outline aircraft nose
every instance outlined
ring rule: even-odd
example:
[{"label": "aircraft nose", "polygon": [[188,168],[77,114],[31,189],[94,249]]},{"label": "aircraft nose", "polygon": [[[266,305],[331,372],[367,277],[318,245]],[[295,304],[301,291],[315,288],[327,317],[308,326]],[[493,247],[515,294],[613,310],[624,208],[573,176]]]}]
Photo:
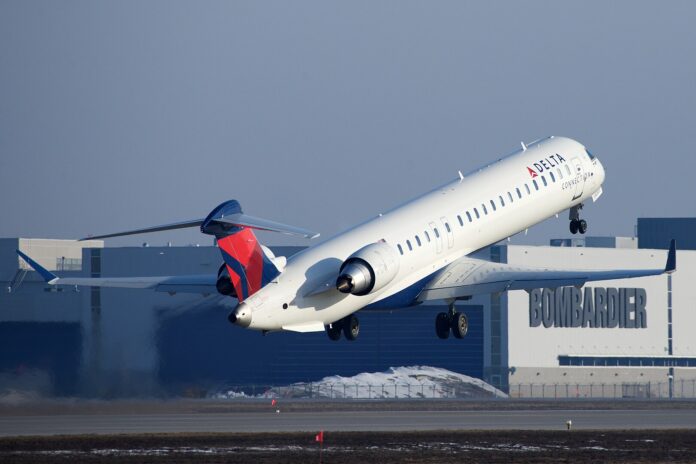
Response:
[{"label": "aircraft nose", "polygon": [[603,183],[605,179],[605,170],[602,163],[601,163],[599,159],[596,159],[596,174],[594,175],[598,176],[599,184]]},{"label": "aircraft nose", "polygon": [[251,324],[252,317],[252,313],[250,308],[244,303],[240,303],[235,310],[230,313],[228,317],[229,321],[233,324],[235,324],[245,328]]}]

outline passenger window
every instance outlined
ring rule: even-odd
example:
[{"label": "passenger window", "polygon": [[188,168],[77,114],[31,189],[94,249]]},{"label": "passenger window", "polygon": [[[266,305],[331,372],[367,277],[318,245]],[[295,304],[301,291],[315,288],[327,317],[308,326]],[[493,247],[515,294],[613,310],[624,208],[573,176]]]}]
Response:
[{"label": "passenger window", "polygon": [[472,222],[472,217],[469,211],[467,211],[466,214],[467,217],[469,222]]},{"label": "passenger window", "polygon": [[511,193],[512,192],[507,192],[509,200],[512,204],[513,201],[513,197]]},{"label": "passenger window", "polygon": [[504,201],[502,196],[499,196],[499,199],[502,207],[506,206],[505,205]]},{"label": "passenger window", "polygon": [[557,168],[557,174],[559,178],[559,180],[563,179],[563,174],[560,168]]},{"label": "passenger window", "polygon": [[535,190],[537,190],[538,192],[539,188],[538,184],[536,180],[534,180],[532,181],[535,188]]},{"label": "passenger window", "polygon": [[521,200],[522,196],[521,192],[519,188],[516,188],[516,192],[518,196],[518,198],[520,198]]},{"label": "passenger window", "polygon": [[555,183],[555,177],[553,172],[551,172],[549,173],[551,180],[551,181]]},{"label": "passenger window", "polygon": [[421,241],[418,235],[416,235],[415,238],[416,242],[419,247],[421,246]]},{"label": "passenger window", "polygon": [[397,244],[397,248],[398,248],[400,254],[403,255],[403,250],[401,245],[399,244]]},{"label": "passenger window", "polygon": [[480,218],[480,215],[477,209],[478,208],[473,208],[475,214],[477,219]]},{"label": "passenger window", "polygon": [[493,200],[490,200],[490,203],[493,209],[493,211],[496,211],[496,206]]},{"label": "passenger window", "polygon": [[412,246],[410,240],[406,240],[406,243],[408,247],[409,251],[412,251]]},{"label": "passenger window", "polygon": [[433,229],[436,237],[437,238],[441,237],[440,236],[439,232],[437,228],[435,228]]},{"label": "passenger window", "polygon": [[457,215],[458,220],[460,224],[460,226],[463,226],[464,224],[462,219],[460,215]]},{"label": "passenger window", "polygon": [[541,178],[544,185],[545,186],[547,186],[548,185],[545,177],[542,174]]},{"label": "passenger window", "polygon": [[528,185],[528,184],[525,183],[525,188],[528,195],[531,194],[531,191]]},{"label": "passenger window", "polygon": [[482,204],[482,208],[485,215],[489,214],[488,213],[488,212],[486,208],[485,204]]},{"label": "passenger window", "polygon": [[571,175],[571,171],[569,166],[566,163],[565,168],[566,172],[569,176]]},{"label": "passenger window", "polygon": [[424,231],[424,234],[428,242],[432,241],[431,240],[428,232],[426,231]]},{"label": "passenger window", "polygon": [[448,223],[447,222],[443,223],[445,224],[446,229],[448,233],[451,232],[451,229]]}]

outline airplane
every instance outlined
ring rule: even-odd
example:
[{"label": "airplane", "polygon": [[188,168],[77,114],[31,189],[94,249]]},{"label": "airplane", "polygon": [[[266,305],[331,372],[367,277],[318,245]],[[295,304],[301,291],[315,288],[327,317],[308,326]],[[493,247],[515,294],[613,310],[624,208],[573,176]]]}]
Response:
[{"label": "airplane", "polygon": [[588,223],[579,216],[587,200],[597,201],[602,193],[605,171],[601,163],[584,145],[570,138],[551,136],[522,146],[513,153],[466,175],[459,172],[455,179],[314,246],[309,247],[289,258],[277,257],[257,240],[253,230],[272,231],[312,238],[319,235],[312,231],[246,215],[237,200],[226,201],[215,208],[205,218],[85,238],[98,239],[200,226],[201,233],[215,237],[223,259],[217,275],[202,275],[110,278],[60,278],[18,250],[18,254],[51,285],[144,288],[173,294],[179,292],[208,295],[216,292],[239,301],[228,317],[232,324],[265,333],[278,331],[309,332],[325,331],[331,340],[356,340],[361,329],[356,314],[361,309],[399,309],[435,300],[447,303],[448,310],[436,314],[435,333],[440,339],[464,337],[468,331],[467,315],[456,310],[455,303],[476,295],[568,286],[582,287],[586,282],[658,275],[676,271],[676,243],[671,240],[665,268],[600,270],[539,268],[490,262],[468,256],[474,252],[517,234],[546,219],[568,210],[570,232],[584,234]]}]

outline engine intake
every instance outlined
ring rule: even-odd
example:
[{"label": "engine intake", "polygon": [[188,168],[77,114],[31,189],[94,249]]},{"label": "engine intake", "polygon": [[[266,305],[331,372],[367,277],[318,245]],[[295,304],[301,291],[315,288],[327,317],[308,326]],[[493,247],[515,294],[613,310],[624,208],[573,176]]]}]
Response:
[{"label": "engine intake", "polygon": [[366,246],[351,255],[341,266],[339,275],[336,282],[336,287],[340,292],[358,295],[366,295],[382,288],[394,279],[399,269],[399,258],[396,250],[384,242],[378,242]]}]

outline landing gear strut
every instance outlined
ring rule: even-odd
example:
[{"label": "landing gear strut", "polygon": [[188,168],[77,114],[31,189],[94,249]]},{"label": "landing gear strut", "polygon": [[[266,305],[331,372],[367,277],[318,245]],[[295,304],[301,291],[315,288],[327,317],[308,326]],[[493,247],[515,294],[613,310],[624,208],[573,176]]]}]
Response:
[{"label": "landing gear strut", "polygon": [[584,219],[580,219],[580,211],[583,207],[582,202],[569,210],[569,215],[570,223],[569,228],[571,233],[574,234],[579,233],[584,235],[587,230],[588,224]]},{"label": "landing gear strut", "polygon": [[346,340],[353,341],[358,337],[360,328],[358,318],[354,315],[350,315],[325,327],[326,333],[331,340],[336,341],[340,339],[342,332],[346,339]]},{"label": "landing gear strut", "polygon": [[450,331],[455,338],[459,339],[463,338],[468,332],[468,320],[465,314],[457,312],[454,305],[454,301],[449,304],[449,312],[441,312],[437,314],[435,322],[436,333],[439,339],[448,339]]}]

